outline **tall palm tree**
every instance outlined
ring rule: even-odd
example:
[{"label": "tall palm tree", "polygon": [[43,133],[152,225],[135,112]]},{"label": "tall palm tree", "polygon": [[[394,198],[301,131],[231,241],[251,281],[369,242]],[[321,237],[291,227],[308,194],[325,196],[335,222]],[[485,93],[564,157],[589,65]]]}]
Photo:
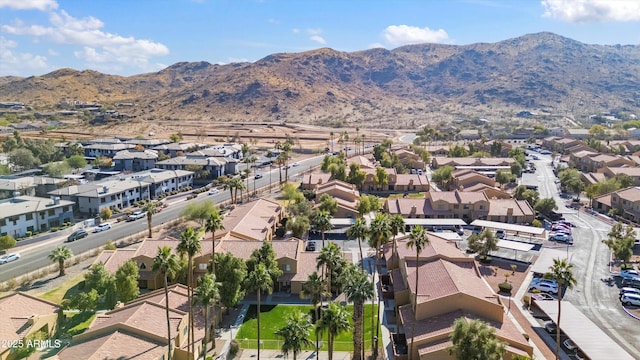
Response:
[{"label": "tall palm tree", "polygon": [[178,267],[178,259],[176,254],[172,253],[171,248],[165,246],[158,249],[157,254],[153,261],[152,270],[161,274],[164,280],[165,300],[165,306],[167,326],[167,332],[168,352],[167,359],[171,360],[172,349],[171,344],[171,326],[169,314],[168,279],[175,277]]},{"label": "tall palm tree", "polygon": [[[317,272],[313,272],[308,278],[308,280],[302,284],[302,289],[301,296],[310,298],[312,304],[314,308],[315,314],[315,321],[317,322],[319,318],[318,310],[319,310],[318,305],[322,306],[322,300],[327,294],[324,282]],[[318,354],[319,348],[319,342],[318,335],[316,332],[316,354]]]},{"label": "tall palm tree", "polygon": [[209,214],[205,224],[205,232],[211,232],[212,250],[210,259],[211,265],[211,274],[215,274],[215,232],[218,230],[223,230],[224,228],[223,219],[218,209],[214,209],[216,210]]},{"label": "tall palm tree", "polygon": [[333,271],[342,257],[340,250],[336,244],[331,242],[325,247],[323,247],[317,259],[317,268],[326,267],[326,272],[328,280],[327,283],[327,291],[331,300],[333,295],[331,289],[332,275]]},{"label": "tall palm tree", "polygon": [[417,320],[415,319],[417,312],[418,296],[419,274],[419,269],[418,265],[419,257],[422,251],[426,245],[430,242],[427,234],[421,226],[417,225],[411,230],[407,244],[407,248],[415,248],[416,252],[415,277],[415,290],[413,311],[414,313],[414,320],[412,324],[411,347],[411,353],[416,352],[414,347],[415,333],[415,323]]},{"label": "tall palm tree", "polygon": [[177,248],[179,252],[188,255],[187,276],[187,291],[189,306],[190,339],[191,353],[195,355],[195,332],[194,334],[195,326],[193,315],[193,309],[192,305],[193,301],[193,259],[194,255],[201,252],[202,246],[199,237],[199,233],[192,228],[188,227],[181,234],[181,240]]},{"label": "tall palm tree", "polygon": [[400,232],[404,233],[405,229],[405,225],[404,218],[399,214],[394,214],[390,219],[390,231],[393,236],[393,245],[392,243],[394,257],[397,257],[397,250],[396,237]]},{"label": "tall palm tree", "polygon": [[59,246],[53,250],[47,257],[54,262],[57,262],[59,267],[59,276],[61,277],[65,275],[65,261],[73,256],[73,252],[67,247],[63,246]]},{"label": "tall palm tree", "polygon": [[289,153],[292,149],[292,145],[291,143],[287,141],[282,145],[282,149],[285,163],[285,181],[288,181],[288,173],[289,165],[288,167],[289,157]]},{"label": "tall palm tree", "polygon": [[573,264],[568,263],[566,259],[554,259],[553,264],[550,268],[550,271],[543,276],[546,278],[556,280],[558,287],[558,314],[556,323],[558,330],[556,336],[556,360],[559,358],[560,346],[560,333],[561,307],[561,301],[563,296],[567,289],[573,288],[577,284],[577,280],[574,278],[573,271]]},{"label": "tall palm tree", "polygon": [[362,246],[362,240],[366,237],[369,232],[366,222],[363,218],[357,218],[355,223],[347,229],[346,234],[349,239],[357,239],[359,248],[361,268],[364,270],[364,262]]},{"label": "tall palm tree", "polygon": [[234,178],[234,202],[237,203],[237,198],[238,190],[240,193],[240,201],[242,204],[243,200],[243,192],[246,188],[244,182],[239,178]]},{"label": "tall palm tree", "polygon": [[297,354],[301,352],[304,347],[310,346],[314,343],[308,339],[313,326],[309,315],[304,314],[298,310],[297,310],[287,316],[286,325],[275,332],[275,335],[282,337],[284,339],[281,349],[284,355],[288,356],[289,351],[293,353],[293,360],[297,360]]},{"label": "tall palm tree", "polygon": [[245,281],[245,289],[250,292],[256,291],[257,295],[257,320],[258,352],[257,359],[260,359],[260,320],[261,292],[265,291],[269,294],[271,294],[273,290],[273,281],[269,272],[263,263],[258,263],[254,270],[249,273]]},{"label": "tall palm tree", "polygon": [[[205,327],[205,333],[202,342],[202,348],[205,355],[207,352],[207,348],[208,340],[211,335],[208,332],[209,328],[208,324],[209,312],[209,307],[214,305],[219,297],[219,285],[216,281],[215,275],[211,274],[206,274],[199,279],[199,284],[194,293],[194,302],[201,305],[204,309]],[[215,312],[212,327],[215,329]],[[215,348],[215,341],[213,341],[214,346]]]},{"label": "tall palm tree", "polygon": [[227,177],[224,182],[223,185],[223,189],[225,190],[229,190],[230,192],[230,199],[232,204],[235,203],[234,198],[234,193],[235,185],[236,181],[234,181],[235,177]]},{"label": "tall palm tree", "polygon": [[[377,213],[373,220],[371,222],[369,230],[369,235],[370,245],[375,248],[375,253],[373,273],[373,282],[375,287],[376,280],[378,276],[377,273],[377,269],[381,253],[380,248],[387,243],[392,234],[391,225],[391,217],[387,214],[381,213]],[[374,311],[372,311],[372,316],[371,321],[372,325],[372,329],[374,329],[374,316],[377,320],[376,322],[379,328],[380,320],[379,315]],[[375,344],[373,340],[374,333],[372,330],[372,351],[375,352],[376,350]],[[374,307],[375,296],[372,300],[372,310]],[[378,295],[378,307],[380,304],[381,299]]]},{"label": "tall palm tree", "polygon": [[354,326],[353,330],[354,360],[364,359],[364,305],[366,301],[374,297],[374,289],[373,285],[369,280],[367,275],[363,270],[359,269],[354,265],[350,265],[350,269],[343,273],[345,284],[344,291],[348,301],[353,303],[353,322]]},{"label": "tall palm tree", "polygon": [[316,327],[316,332],[322,333],[326,331],[328,339],[328,359],[333,360],[334,338],[343,332],[350,330],[351,326],[348,320],[348,313],[345,308],[336,303],[330,303],[327,309],[323,311],[323,313]]},{"label": "tall palm tree", "polygon": [[278,156],[275,161],[278,166],[279,174],[279,183],[282,184],[282,166],[284,163],[284,159],[282,156],[282,152],[280,151],[282,148],[282,144],[280,141],[276,141],[274,148],[279,151],[278,152]]},{"label": "tall palm tree", "polygon": [[334,133],[332,130],[330,133],[330,139],[331,151],[333,154],[334,150]]},{"label": "tall palm tree", "polygon": [[324,210],[319,210],[321,211],[316,212],[312,218],[312,224],[316,230],[320,230],[322,239],[322,246],[325,247],[325,232],[332,229],[334,227],[331,223],[332,216],[328,211]]},{"label": "tall palm tree", "polygon": [[157,213],[157,206],[155,202],[151,201],[147,201],[141,208],[142,211],[146,212],[147,223],[148,227],[148,237],[152,239],[152,219],[153,215]]}]

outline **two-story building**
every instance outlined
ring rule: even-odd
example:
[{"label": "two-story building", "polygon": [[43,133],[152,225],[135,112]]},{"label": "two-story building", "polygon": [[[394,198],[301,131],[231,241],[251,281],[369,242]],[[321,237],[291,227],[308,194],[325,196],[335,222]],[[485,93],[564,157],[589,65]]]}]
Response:
[{"label": "two-story building", "polygon": [[640,223],[640,187],[633,186],[596,197],[592,201],[592,205],[593,209],[601,213],[608,214],[612,209],[620,216],[639,225]]},{"label": "two-story building", "polygon": [[3,199],[15,196],[22,195],[41,197],[48,197],[48,192],[55,190],[59,186],[67,180],[63,179],[55,178],[44,176],[24,176],[20,177],[10,176],[0,177],[0,199]]},{"label": "two-story building", "polygon": [[103,157],[112,158],[119,152],[123,150],[132,149],[136,146],[132,144],[116,143],[94,143],[84,146],[84,153],[85,157],[93,158],[98,157]]},{"label": "two-story building", "polygon": [[411,169],[419,169],[424,170],[426,165],[422,158],[418,155],[412,151],[405,149],[399,149],[394,152],[398,157],[398,159],[402,165],[406,168]]},{"label": "two-story building", "polygon": [[327,194],[333,198],[338,203],[338,208],[333,217],[338,218],[354,218],[358,217],[359,213],[357,208],[359,203],[360,194],[355,185],[337,180],[332,180],[326,183],[315,186],[316,202],[317,202],[323,194]]},{"label": "two-story building", "polygon": [[49,229],[59,227],[65,223],[73,221],[73,207],[74,203],[66,200],[62,200],[58,197],[46,198],[27,196],[16,196],[16,197],[0,200],[0,235],[10,235],[14,237],[23,237],[35,232],[39,232],[48,231]]},{"label": "two-story building", "polygon": [[134,172],[147,170],[155,168],[158,157],[157,151],[151,150],[141,150],[129,149],[117,152],[112,158],[115,171],[132,171]]},{"label": "two-story building", "polygon": [[392,334],[394,358],[399,360],[418,359],[453,359],[447,350],[452,346],[451,337],[455,320],[460,319],[466,321],[479,320],[484,322],[495,331],[498,340],[505,343],[505,359],[512,359],[516,355],[532,357],[533,349],[516,323],[506,314],[504,301],[489,286],[482,278],[480,272],[473,259],[465,255],[456,247],[455,243],[432,233],[428,236],[430,241],[416,259],[415,250],[407,248],[408,236],[400,237],[395,243],[384,246],[384,254],[390,274],[391,285],[389,289],[393,294],[398,332]]},{"label": "two-story building", "polygon": [[221,157],[208,156],[200,151],[196,151],[183,156],[179,156],[157,162],[156,165],[158,168],[172,170],[185,170],[190,169],[196,173],[195,178],[200,182],[207,183],[214,179],[224,175],[235,174],[238,172],[236,159]]},{"label": "two-story building", "polygon": [[584,151],[575,152],[570,154],[570,162],[573,167],[584,172],[594,172],[604,167],[611,167],[634,166],[636,165],[633,161],[622,156],[618,156],[603,154],[596,152],[584,150]]},{"label": "two-story building", "polygon": [[[632,166],[634,167],[604,167],[597,170],[597,175],[603,175],[607,178],[611,178],[620,175],[625,175],[630,177],[633,183],[633,185],[640,186],[640,167]],[[606,179],[600,179],[600,181],[604,181]]]}]

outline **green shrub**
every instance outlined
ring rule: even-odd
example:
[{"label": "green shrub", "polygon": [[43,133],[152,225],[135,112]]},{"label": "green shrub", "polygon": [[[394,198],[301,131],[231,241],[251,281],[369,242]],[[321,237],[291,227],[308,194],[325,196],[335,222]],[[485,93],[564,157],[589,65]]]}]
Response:
[{"label": "green shrub", "polygon": [[503,282],[498,285],[499,287],[500,292],[510,293],[512,289],[512,285],[509,283]]},{"label": "green shrub", "polygon": [[238,355],[237,354],[239,350],[240,349],[239,344],[236,340],[232,340],[230,344],[229,353],[232,356]]},{"label": "green shrub", "polygon": [[26,231],[25,236],[26,237],[31,237],[33,235],[31,231]]},{"label": "green shrub", "polygon": [[52,229],[51,227],[51,232],[56,232],[60,229],[57,227],[53,227]]}]

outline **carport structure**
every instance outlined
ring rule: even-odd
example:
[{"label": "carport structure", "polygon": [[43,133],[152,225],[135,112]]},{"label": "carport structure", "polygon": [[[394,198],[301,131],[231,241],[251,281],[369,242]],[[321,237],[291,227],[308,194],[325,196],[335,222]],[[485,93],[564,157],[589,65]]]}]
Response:
[{"label": "carport structure", "polygon": [[[532,240],[544,240],[546,231],[544,228],[530,226],[511,224],[506,223],[483,220],[476,220],[471,223],[471,225],[480,227],[484,228],[497,229],[502,229],[506,232],[512,235],[514,234],[528,236]],[[537,239],[532,239],[535,237]]]},{"label": "carport structure", "polygon": [[[562,301],[560,326],[559,329],[572,340],[585,355],[591,359],[604,359],[628,360],[635,359],[618,344],[614,341],[602,330],[584,314],[577,309],[574,305],[566,301]],[[558,314],[558,306],[557,301],[535,301],[535,304],[551,319],[556,323]]]},{"label": "carport structure", "polygon": [[409,227],[413,227],[419,225],[426,228],[435,227],[441,227],[445,229],[451,229],[457,226],[466,226],[467,224],[464,220],[460,219],[454,219],[450,218],[446,219],[422,218],[404,218],[404,223]]}]

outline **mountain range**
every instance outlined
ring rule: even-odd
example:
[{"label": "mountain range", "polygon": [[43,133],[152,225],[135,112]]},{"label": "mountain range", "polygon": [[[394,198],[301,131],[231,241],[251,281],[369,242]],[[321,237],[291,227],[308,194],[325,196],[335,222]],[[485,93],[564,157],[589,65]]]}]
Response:
[{"label": "mountain range", "polygon": [[489,113],[511,114],[524,109],[554,114],[585,114],[618,110],[637,112],[640,108],[640,45],[589,45],[551,33],[536,33],[494,43],[480,43],[465,45],[417,44],[389,50],[378,48],[354,52],[342,52],[324,48],[305,52],[272,54],[253,63],[211,64],[207,62],[179,62],[158,72],[125,77],[84,70],[60,69],[44,75],[25,78],[0,77],[0,101],[20,101],[36,109],[54,109],[62,100],[100,103],[114,106],[118,103],[134,103],[126,112],[145,119],[205,120],[258,122],[263,121],[287,121],[337,126],[358,124],[380,126],[399,121],[420,121],[464,114],[478,116]]}]

